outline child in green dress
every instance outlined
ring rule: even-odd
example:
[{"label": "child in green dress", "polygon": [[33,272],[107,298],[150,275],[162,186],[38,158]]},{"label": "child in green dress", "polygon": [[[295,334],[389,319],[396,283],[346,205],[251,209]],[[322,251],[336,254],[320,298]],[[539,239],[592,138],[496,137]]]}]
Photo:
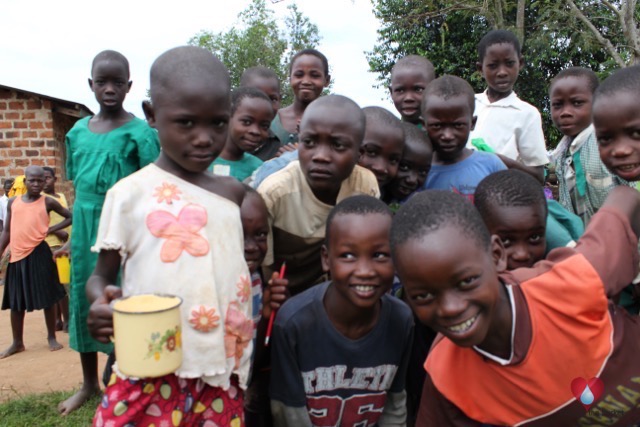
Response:
[{"label": "child in green dress", "polygon": [[75,190],[74,215],[74,232],[70,240],[71,260],[70,319],[69,331],[71,347],[80,353],[83,376],[83,384],[79,391],[59,405],[59,413],[66,415],[78,408],[93,395],[100,393],[97,352],[111,353],[112,345],[96,342],[90,335],[87,328],[87,316],[89,307],[85,292],[85,285],[96,264],[97,254],[91,252],[90,248],[95,242],[99,221],[106,192],[118,181],[154,161],[160,152],[157,132],[149,127],[145,121],[137,118],[123,109],[123,101],[131,86],[128,60],[123,55],[114,51],[109,50],[99,53],[92,62],[91,77],[88,82],[101,108],[97,115],[79,120],[66,136],[67,159],[67,178],[73,181]]}]

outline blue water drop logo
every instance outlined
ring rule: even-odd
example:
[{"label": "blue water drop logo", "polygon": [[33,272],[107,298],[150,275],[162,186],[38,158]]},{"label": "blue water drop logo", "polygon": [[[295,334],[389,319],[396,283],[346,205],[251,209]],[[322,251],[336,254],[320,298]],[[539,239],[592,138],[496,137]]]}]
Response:
[{"label": "blue water drop logo", "polygon": [[582,404],[586,405],[590,405],[594,402],[595,398],[591,390],[587,385],[584,390],[580,396],[580,400]]}]

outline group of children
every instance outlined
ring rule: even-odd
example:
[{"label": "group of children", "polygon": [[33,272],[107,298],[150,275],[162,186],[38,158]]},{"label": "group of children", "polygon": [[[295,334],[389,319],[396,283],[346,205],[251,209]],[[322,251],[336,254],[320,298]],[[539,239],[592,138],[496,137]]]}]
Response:
[{"label": "group of children", "polygon": [[[151,67],[150,101],[143,103],[147,123],[126,113],[121,104],[130,87],[128,62],[119,52],[103,51],[93,60],[90,85],[101,107],[98,115],[79,121],[67,136],[68,175],[77,190],[70,247],[72,259],[70,343],[82,355],[83,387],[59,407],[62,415],[74,410],[99,390],[96,351],[111,352],[113,299],[146,292],[181,296],[183,363],[176,373],[156,378],[127,378],[110,358],[106,390],[93,420],[96,426],[153,425],[343,426],[462,425],[627,425],[640,421],[637,362],[640,321],[616,304],[638,272],[638,234],[640,230],[640,193],[626,184],[640,179],[640,113],[633,97],[640,93],[640,68],[619,70],[600,86],[590,70],[572,67],[552,80],[550,91],[553,121],[565,136],[553,156],[560,183],[560,205],[545,198],[542,167],[548,162],[538,111],[517,98],[512,88],[524,63],[517,38],[509,31],[492,31],[480,41],[478,66],[488,85],[487,91],[477,96],[462,78],[436,75],[428,59],[412,55],[399,60],[392,70],[390,92],[401,119],[379,107],[361,108],[345,95],[320,96],[330,80],[328,62],[322,53],[309,48],[294,55],[289,72],[295,102],[280,110],[279,82],[273,72],[260,66],[245,71],[239,88],[231,91],[228,71],[214,55],[198,47],[178,47],[163,53]],[[50,256],[39,242],[70,224],[70,213],[52,198],[42,198],[44,171],[32,166],[26,170],[27,195],[10,200],[0,250],[10,242],[12,250],[3,304],[18,321],[25,311],[47,307],[24,305],[33,298],[25,295]],[[602,399],[572,394],[572,382],[581,377],[587,385],[600,377]],[[66,219],[51,227],[42,225],[52,209]]]}]

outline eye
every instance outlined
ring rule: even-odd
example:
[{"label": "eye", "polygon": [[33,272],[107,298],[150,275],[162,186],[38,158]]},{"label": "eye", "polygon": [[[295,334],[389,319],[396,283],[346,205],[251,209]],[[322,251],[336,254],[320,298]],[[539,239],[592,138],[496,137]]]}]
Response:
[{"label": "eye", "polygon": [[501,240],[505,248],[509,247],[511,244],[512,243],[510,238],[505,237],[501,237]]},{"label": "eye", "polygon": [[189,119],[180,119],[178,121],[181,126],[186,128],[190,128],[194,126],[194,121]]},{"label": "eye", "polygon": [[422,93],[424,91],[424,87],[423,87],[418,86],[414,88],[414,91],[418,93]]},{"label": "eye", "polygon": [[431,293],[425,292],[423,293],[419,293],[411,296],[411,299],[417,304],[421,305],[428,304],[434,301],[435,299],[435,295]]},{"label": "eye", "polygon": [[332,145],[336,151],[342,151],[346,149],[346,145],[342,142],[337,140],[332,143]]},{"label": "eye", "polygon": [[391,158],[390,160],[389,158],[389,163],[392,165],[398,165],[400,160],[399,158]]},{"label": "eye", "polygon": [[378,151],[376,148],[369,146],[365,146],[364,148],[365,154],[366,154],[371,157],[375,157],[378,155]]},{"label": "eye", "polygon": [[530,237],[529,240],[531,243],[536,244],[541,242],[543,237],[541,234],[535,234]]},{"label": "eye", "polygon": [[552,102],[551,105],[552,108],[555,109],[559,108],[563,105],[562,104],[561,102]]},{"label": "eye", "polygon": [[475,275],[477,276],[470,276],[461,280],[459,283],[459,287],[462,289],[466,289],[474,287],[474,286],[476,282],[479,278],[479,276]]},{"label": "eye", "polygon": [[301,141],[302,145],[307,148],[311,148],[315,146],[315,141],[309,138],[303,138]]},{"label": "eye", "polygon": [[390,254],[387,252],[376,252],[375,254],[374,252],[373,258],[377,260],[386,260],[390,259]]},{"label": "eye", "polygon": [[257,234],[256,239],[260,241],[266,241],[268,236],[268,232],[266,231],[262,231]]},{"label": "eye", "polygon": [[634,139],[640,139],[640,131],[639,129],[635,129],[631,131],[631,137]]},{"label": "eye", "polygon": [[214,127],[220,129],[220,128],[224,128],[228,123],[228,120],[224,119],[217,119],[219,120],[214,120],[212,123]]},{"label": "eye", "polygon": [[410,166],[405,163],[401,162],[399,162],[399,166],[398,170],[402,172],[405,172],[409,171],[410,167]]},{"label": "eye", "polygon": [[421,177],[426,177],[428,174],[430,169],[426,169],[424,170],[419,170],[418,173]]},{"label": "eye", "polygon": [[574,102],[573,100],[573,105],[577,107],[579,107],[585,104],[585,101],[581,100],[575,100]]},{"label": "eye", "polygon": [[354,254],[349,252],[342,252],[344,253],[340,253],[338,257],[342,259],[349,260],[353,260],[356,258]]},{"label": "eye", "polygon": [[596,134],[597,140],[597,142],[600,147],[604,147],[608,146],[611,142],[612,138],[608,135],[600,135]]},{"label": "eye", "polygon": [[464,128],[465,124],[463,123],[454,123],[454,128],[459,130],[460,129]]}]

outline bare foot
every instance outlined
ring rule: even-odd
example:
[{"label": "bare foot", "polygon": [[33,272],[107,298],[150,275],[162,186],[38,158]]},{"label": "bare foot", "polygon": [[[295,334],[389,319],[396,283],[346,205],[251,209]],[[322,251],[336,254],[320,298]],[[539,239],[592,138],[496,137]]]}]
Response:
[{"label": "bare foot", "polygon": [[14,342],[13,344],[0,354],[0,359],[2,359],[10,356],[17,353],[25,351],[25,346],[22,344],[17,344]]},{"label": "bare foot", "polygon": [[50,350],[51,351],[56,351],[62,349],[63,347],[60,343],[59,344],[55,338],[48,338],[48,342]]},{"label": "bare foot", "polygon": [[89,387],[85,388],[84,385],[80,390],[66,400],[62,402],[58,405],[58,410],[61,416],[65,416],[78,409],[88,400],[92,397],[101,393],[99,386],[95,388]]}]

